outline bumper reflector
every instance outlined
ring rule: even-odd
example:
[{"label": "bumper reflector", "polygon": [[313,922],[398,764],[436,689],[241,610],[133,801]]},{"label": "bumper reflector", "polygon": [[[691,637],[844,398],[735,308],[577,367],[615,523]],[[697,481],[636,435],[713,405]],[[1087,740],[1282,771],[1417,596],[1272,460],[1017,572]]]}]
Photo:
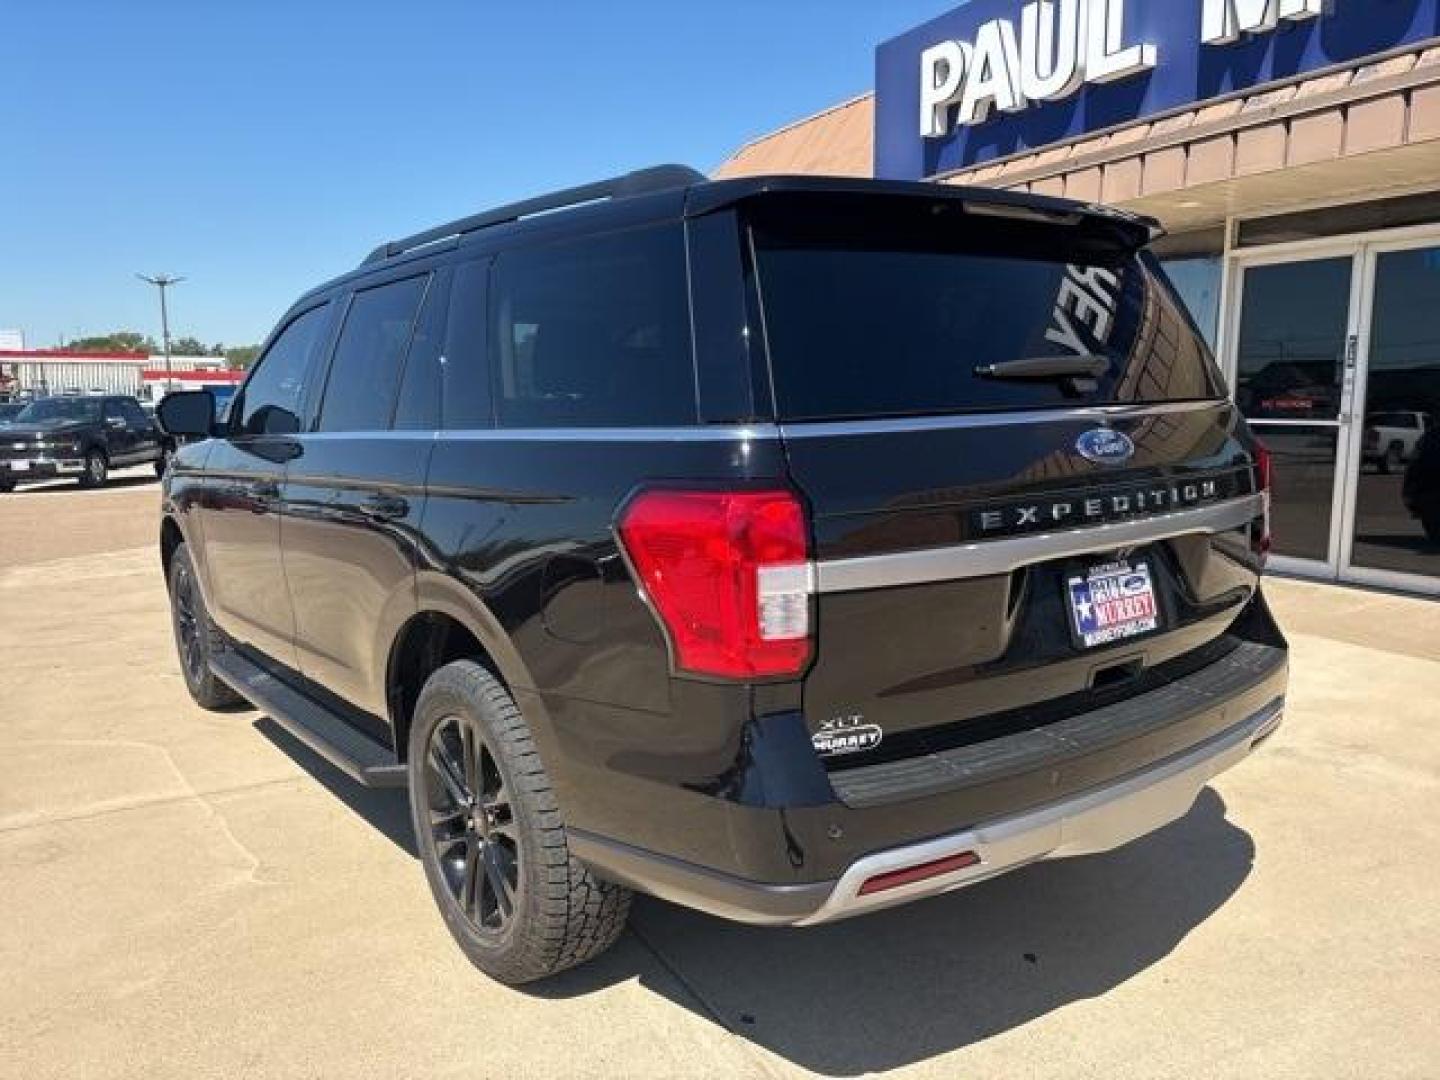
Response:
[{"label": "bumper reflector", "polygon": [[974,851],[967,851],[916,865],[872,876],[863,883],[858,891],[860,895],[868,895],[939,876],[944,874],[976,865],[980,862],[980,858]]}]

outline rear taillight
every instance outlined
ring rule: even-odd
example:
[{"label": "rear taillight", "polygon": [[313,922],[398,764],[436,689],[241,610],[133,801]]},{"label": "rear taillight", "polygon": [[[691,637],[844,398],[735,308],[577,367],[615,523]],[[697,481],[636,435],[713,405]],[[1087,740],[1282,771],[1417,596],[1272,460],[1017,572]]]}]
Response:
[{"label": "rear taillight", "polygon": [[1259,552],[1262,562],[1268,558],[1273,544],[1271,528],[1271,505],[1273,493],[1273,455],[1267,446],[1257,440],[1255,447],[1255,459],[1257,474],[1257,483],[1263,498],[1263,524],[1259,544]]},{"label": "rear taillight", "polygon": [[690,673],[731,678],[769,677],[802,673],[811,656],[811,568],[805,512],[797,496],[787,490],[725,491],[653,489],[641,492],[625,507],[618,525],[619,535],[644,594],[668,633],[676,668]]}]

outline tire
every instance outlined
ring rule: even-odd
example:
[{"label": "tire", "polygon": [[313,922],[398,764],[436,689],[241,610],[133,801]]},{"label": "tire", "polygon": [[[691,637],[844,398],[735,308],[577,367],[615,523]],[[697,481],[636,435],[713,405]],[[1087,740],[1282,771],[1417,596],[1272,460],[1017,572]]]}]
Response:
[{"label": "tire", "polygon": [[79,485],[83,488],[96,488],[103,487],[108,477],[108,460],[105,454],[97,449],[91,449],[85,454],[84,467],[79,478]]},{"label": "tire", "polygon": [[15,482],[9,481],[0,482],[0,494],[7,494],[11,493],[15,490],[16,486]]},{"label": "tire", "polygon": [[224,709],[242,703],[243,699],[214,675],[209,666],[210,659],[225,648],[225,635],[209,616],[195,576],[194,567],[186,544],[182,542],[172,554],[168,576],[173,628],[182,674],[191,697],[201,707],[211,710]]},{"label": "tire", "polygon": [[631,898],[630,890],[598,879],[570,853],[560,810],[526,721],[505,688],[479,663],[459,660],[437,670],[426,683],[417,702],[408,742],[409,799],[417,846],[429,885],[452,937],[475,966],[499,982],[517,985],[541,979],[592,959],[613,945],[624,929]]}]

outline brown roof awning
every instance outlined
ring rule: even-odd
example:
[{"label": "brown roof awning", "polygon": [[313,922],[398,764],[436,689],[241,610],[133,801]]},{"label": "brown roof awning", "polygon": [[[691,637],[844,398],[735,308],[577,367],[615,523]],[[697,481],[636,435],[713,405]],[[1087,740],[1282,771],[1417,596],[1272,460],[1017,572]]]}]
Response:
[{"label": "brown roof awning", "polygon": [[[1431,46],[1241,95],[948,174],[940,182],[995,186],[1122,205],[1160,218],[1174,231],[1216,223],[1230,215],[1263,212],[1326,199],[1345,200],[1435,185],[1440,169],[1440,46]],[[735,176],[779,172],[809,172],[867,176],[872,168],[874,99],[869,94],[750,143],[722,165],[718,175]]]}]

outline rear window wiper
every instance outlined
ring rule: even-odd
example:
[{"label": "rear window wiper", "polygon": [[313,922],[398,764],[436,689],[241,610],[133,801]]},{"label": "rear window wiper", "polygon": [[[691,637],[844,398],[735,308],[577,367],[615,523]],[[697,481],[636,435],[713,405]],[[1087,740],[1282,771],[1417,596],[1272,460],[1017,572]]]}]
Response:
[{"label": "rear window wiper", "polygon": [[1111,361],[1108,357],[1098,354],[1073,354],[1065,356],[1023,358],[975,367],[974,374],[981,377],[999,379],[1044,379],[1059,378],[1070,379],[1079,378],[1098,379],[1110,370]]}]

